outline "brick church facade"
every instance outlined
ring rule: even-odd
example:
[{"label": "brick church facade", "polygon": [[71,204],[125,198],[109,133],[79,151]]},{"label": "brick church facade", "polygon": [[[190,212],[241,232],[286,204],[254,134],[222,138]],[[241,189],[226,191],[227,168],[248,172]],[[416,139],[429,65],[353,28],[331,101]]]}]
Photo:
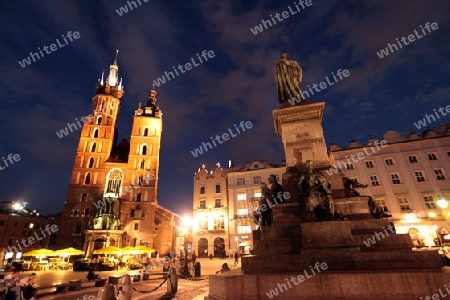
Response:
[{"label": "brick church facade", "polygon": [[73,247],[84,250],[89,257],[94,250],[108,246],[115,246],[119,247],[145,245],[153,248],[161,254],[173,250],[174,214],[158,205],[157,196],[160,145],[162,129],[162,112],[156,103],[157,92],[153,89],[149,92],[146,104],[135,111],[129,141],[125,139],[117,144],[118,128],[118,114],[124,92],[122,81],[118,75],[117,53],[106,79],[103,74],[97,85],[89,115],[84,120],[65,203],[60,222],[56,248]]}]

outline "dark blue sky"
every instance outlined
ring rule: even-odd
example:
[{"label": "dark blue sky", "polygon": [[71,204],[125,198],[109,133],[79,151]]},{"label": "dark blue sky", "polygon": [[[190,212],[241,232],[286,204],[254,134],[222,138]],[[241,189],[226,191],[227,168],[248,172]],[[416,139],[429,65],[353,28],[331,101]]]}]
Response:
[{"label": "dark blue sky", "polygon": [[[95,84],[103,69],[107,70],[112,62],[116,45],[120,48],[119,73],[124,79],[125,93],[120,114],[119,141],[129,135],[134,110],[140,102],[144,102],[152,82],[175,65],[184,64],[203,50],[214,50],[215,57],[170,81],[158,88],[158,102],[164,113],[158,198],[160,204],[180,214],[191,211],[193,174],[204,161],[209,168],[218,160],[224,167],[229,160],[239,163],[254,159],[265,159],[278,164],[284,157],[280,139],[273,131],[272,110],[278,108],[273,70],[281,52],[288,52],[303,68],[303,87],[319,83],[337,69],[349,69],[350,76],[313,96],[310,100],[327,102],[323,124],[326,141],[345,146],[351,137],[364,143],[370,134],[378,138],[387,130],[394,129],[406,134],[423,115],[450,103],[449,90],[450,66],[449,1],[337,1],[312,1],[312,5],[256,35],[249,30],[260,24],[261,20],[294,7],[294,1],[239,1],[151,0],[121,16],[115,12],[127,2],[117,0],[99,1],[31,1],[19,0],[0,2],[0,98],[1,104],[0,157],[10,153],[21,155],[21,161],[0,171],[0,200],[24,200],[44,213],[59,212],[63,206],[79,136],[79,131],[59,140],[55,133],[89,112]],[[253,128],[196,158],[189,152],[214,136],[223,134],[241,120],[253,122]],[[69,31],[78,31],[81,37],[24,68],[17,63],[45,45],[49,46]],[[439,28],[382,59],[376,53],[391,43],[420,29],[427,22],[437,22]],[[450,123],[449,115],[429,126]]]}]

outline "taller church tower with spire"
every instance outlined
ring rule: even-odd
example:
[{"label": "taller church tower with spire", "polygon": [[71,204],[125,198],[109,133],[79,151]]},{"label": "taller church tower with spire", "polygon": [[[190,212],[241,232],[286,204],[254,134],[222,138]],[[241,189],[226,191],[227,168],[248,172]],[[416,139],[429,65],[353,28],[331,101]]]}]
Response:
[{"label": "taller church tower with spire", "polygon": [[133,118],[130,141],[124,139],[117,145],[118,127],[118,115],[124,90],[121,78],[119,81],[118,49],[106,80],[103,73],[97,84],[89,116],[85,117],[78,146],[71,178],[56,240],[56,248],[74,247],[85,251],[89,257],[94,250],[109,246],[119,247],[145,245],[161,253],[172,251],[174,219],[174,214],[158,205],[157,198],[160,147],[162,128],[162,112],[156,103],[157,91],[152,88],[149,92],[146,105],[138,107]]}]

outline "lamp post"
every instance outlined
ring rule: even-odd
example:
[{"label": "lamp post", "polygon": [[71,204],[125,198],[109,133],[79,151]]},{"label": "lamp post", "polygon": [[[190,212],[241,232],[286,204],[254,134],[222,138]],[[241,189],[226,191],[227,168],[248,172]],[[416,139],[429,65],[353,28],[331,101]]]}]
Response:
[{"label": "lamp post", "polygon": [[185,235],[184,236],[184,265],[183,270],[181,276],[186,277],[191,277],[191,274],[189,273],[188,266],[188,244],[187,246],[190,229],[190,228],[192,225],[192,219],[189,217],[184,217],[183,219],[184,231]]},{"label": "lamp post", "polygon": [[441,237],[439,232],[437,231],[438,227],[436,224],[433,224],[432,226],[433,230],[436,232],[438,239],[440,248],[442,251],[442,242]]}]

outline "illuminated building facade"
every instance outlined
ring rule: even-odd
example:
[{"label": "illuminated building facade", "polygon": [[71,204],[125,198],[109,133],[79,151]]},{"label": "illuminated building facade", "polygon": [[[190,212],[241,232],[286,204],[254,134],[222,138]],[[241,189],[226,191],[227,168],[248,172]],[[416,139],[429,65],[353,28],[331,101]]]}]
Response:
[{"label": "illuminated building facade", "polygon": [[[450,124],[426,130],[422,135],[412,132],[407,136],[403,136],[395,131],[387,131],[378,142],[384,139],[388,142],[386,147],[373,147],[376,143],[376,139],[372,138],[364,145],[352,140],[347,148],[333,144],[329,146],[337,167],[345,170],[345,176],[352,178],[363,184],[368,184],[367,188],[358,189],[361,195],[371,195],[382,208],[392,214],[392,219],[398,233],[410,233],[415,246],[433,246],[442,242],[450,242],[450,236],[446,236],[450,230],[448,213],[450,197]],[[366,153],[364,147],[368,148],[371,155],[364,155],[362,159],[348,159],[359,152]]]},{"label": "illuminated building facade", "polygon": [[52,248],[55,236],[53,232],[48,233],[45,229],[52,225],[56,226],[56,221],[54,217],[50,217],[44,216],[34,210],[30,210],[26,208],[26,203],[20,202],[7,201],[0,203],[0,267],[6,265],[6,261],[10,259],[14,260],[22,258],[23,253],[40,248]]},{"label": "illuminated building facade", "polygon": [[174,219],[173,213],[159,206],[157,200],[159,157],[162,128],[162,112],[156,103],[157,92],[153,89],[149,92],[146,104],[138,107],[133,118],[130,140],[124,139],[117,145],[119,110],[124,92],[124,88],[118,74],[119,68],[117,58],[118,51],[107,78],[102,77],[98,82],[92,102],[90,113],[84,120],[68,191],[60,223],[61,231],[58,235],[57,248],[73,247],[83,249],[89,257],[95,249],[110,246],[121,247],[143,245],[154,248],[160,253],[172,251]]},{"label": "illuminated building facade", "polygon": [[218,257],[229,255],[229,248],[226,246],[229,245],[229,221],[228,216],[229,204],[227,192],[227,172],[222,168],[218,162],[215,166],[209,173],[203,164],[194,175],[193,210],[192,227],[193,231],[192,242],[192,249],[198,257],[205,257],[211,255]]},{"label": "illuminated building facade", "polygon": [[281,181],[282,175],[286,170],[285,165],[276,165],[270,164],[263,160],[234,165],[227,169],[228,181],[229,215],[230,249],[237,250],[242,254],[248,254],[253,248],[253,239],[252,230],[256,230],[256,225],[253,221],[253,212],[258,208],[258,201],[261,196],[261,191],[260,184],[264,182],[270,187],[268,180],[269,175],[273,174],[277,176],[279,184]]}]

